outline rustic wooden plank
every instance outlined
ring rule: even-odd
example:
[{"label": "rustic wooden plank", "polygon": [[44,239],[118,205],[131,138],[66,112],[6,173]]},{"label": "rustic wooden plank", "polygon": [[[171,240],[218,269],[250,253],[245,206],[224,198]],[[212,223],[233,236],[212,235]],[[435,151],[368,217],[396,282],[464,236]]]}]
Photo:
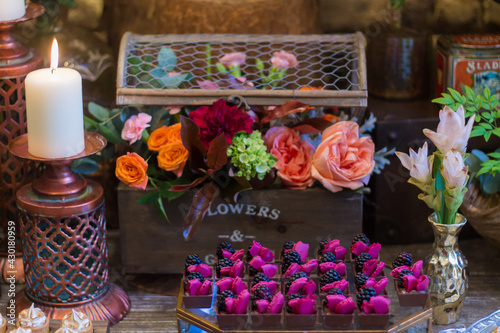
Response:
[{"label": "rustic wooden plank", "polygon": [[[94,320],[92,321],[93,329],[93,333],[109,333],[110,331],[109,323],[106,321]],[[53,333],[54,332],[61,327],[61,320],[59,319],[51,319],[49,323],[49,332]],[[9,325],[7,325],[7,332],[8,332],[13,329],[15,329],[15,326]]]}]

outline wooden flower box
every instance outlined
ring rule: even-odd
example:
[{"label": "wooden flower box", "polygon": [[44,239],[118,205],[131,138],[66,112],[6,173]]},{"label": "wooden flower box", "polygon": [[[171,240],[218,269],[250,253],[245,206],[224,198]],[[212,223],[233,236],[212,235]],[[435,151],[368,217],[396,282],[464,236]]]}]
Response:
[{"label": "wooden flower box", "polygon": [[253,240],[261,241],[263,245],[279,253],[286,240],[299,240],[310,244],[309,256],[313,256],[321,239],[328,238],[337,238],[347,248],[355,234],[362,231],[362,193],[347,190],[337,193],[332,193],[320,188],[303,190],[277,189],[253,190],[240,193],[237,204],[231,205],[220,198],[216,198],[197,232],[191,241],[185,242],[182,233],[183,216],[188,212],[193,194],[189,192],[165,206],[170,223],[162,219],[152,205],[142,205],[136,201],[149,190],[144,191],[133,189],[121,184],[118,189],[122,258],[124,269],[127,273],[182,273],[186,256],[197,252],[207,264],[214,264],[217,244],[224,240],[231,242],[235,249],[248,247]]}]

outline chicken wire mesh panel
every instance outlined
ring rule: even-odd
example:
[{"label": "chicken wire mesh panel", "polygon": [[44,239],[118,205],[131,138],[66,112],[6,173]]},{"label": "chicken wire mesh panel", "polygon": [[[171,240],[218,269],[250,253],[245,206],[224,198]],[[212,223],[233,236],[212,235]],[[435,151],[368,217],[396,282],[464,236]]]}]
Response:
[{"label": "chicken wire mesh panel", "polygon": [[[360,33],[337,35],[141,35],[126,33],[122,40],[119,58],[117,85],[117,103],[121,105],[126,104],[165,105],[191,105],[208,104],[220,97],[235,95],[244,97],[250,104],[263,105],[277,105],[293,98],[315,106],[366,107],[367,96],[364,39]],[[243,53],[246,59],[235,70],[218,63],[222,57],[232,53]],[[280,65],[273,65],[272,58],[277,56],[276,52],[285,52],[295,57],[297,65],[285,69]]]}]

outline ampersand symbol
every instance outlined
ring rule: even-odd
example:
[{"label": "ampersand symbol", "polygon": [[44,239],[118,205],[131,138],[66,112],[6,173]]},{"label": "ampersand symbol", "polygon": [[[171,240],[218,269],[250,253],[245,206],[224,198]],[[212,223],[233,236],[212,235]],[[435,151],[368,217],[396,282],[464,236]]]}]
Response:
[{"label": "ampersand symbol", "polygon": [[238,230],[234,230],[232,235],[230,236],[230,240],[233,242],[242,242],[244,237],[244,235]]}]

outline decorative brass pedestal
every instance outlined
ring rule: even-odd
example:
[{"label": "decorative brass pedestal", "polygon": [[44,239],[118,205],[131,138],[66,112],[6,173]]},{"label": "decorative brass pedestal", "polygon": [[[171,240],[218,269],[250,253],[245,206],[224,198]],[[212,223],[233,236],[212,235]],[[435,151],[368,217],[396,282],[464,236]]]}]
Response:
[{"label": "decorative brass pedestal", "polygon": [[129,312],[130,304],[128,296],[122,289],[108,281],[108,252],[106,244],[106,223],[104,215],[104,205],[103,188],[98,183],[79,177],[73,173],[70,166],[72,161],[99,152],[107,143],[100,134],[85,132],[85,152],[69,158],[49,160],[35,157],[28,153],[27,134],[16,138],[9,146],[11,153],[21,158],[39,161],[45,164],[45,170],[42,176],[17,191],[17,201],[22,239],[26,281],[26,288],[16,294],[16,314],[33,303],[44,311],[49,318],[60,319],[74,308],[97,320],[108,320],[112,325],[118,322]]},{"label": "decorative brass pedestal", "polygon": [[[0,22],[0,279],[6,281],[9,276],[14,275],[17,282],[24,282],[23,266],[20,245],[17,241],[15,259],[7,260],[9,251],[7,244],[8,234],[8,222],[16,220],[17,209],[15,203],[15,192],[23,185],[32,180],[36,172],[36,162],[18,160],[8,152],[8,146],[12,139],[26,132],[26,120],[25,113],[26,107],[24,99],[24,79],[28,73],[42,66],[43,58],[38,52],[29,49],[15,40],[13,36],[13,31],[17,24],[33,19],[43,14],[45,10],[43,6],[31,3],[27,7],[25,16],[16,20],[5,22]],[[19,226],[16,227],[16,237],[19,241]]]}]

